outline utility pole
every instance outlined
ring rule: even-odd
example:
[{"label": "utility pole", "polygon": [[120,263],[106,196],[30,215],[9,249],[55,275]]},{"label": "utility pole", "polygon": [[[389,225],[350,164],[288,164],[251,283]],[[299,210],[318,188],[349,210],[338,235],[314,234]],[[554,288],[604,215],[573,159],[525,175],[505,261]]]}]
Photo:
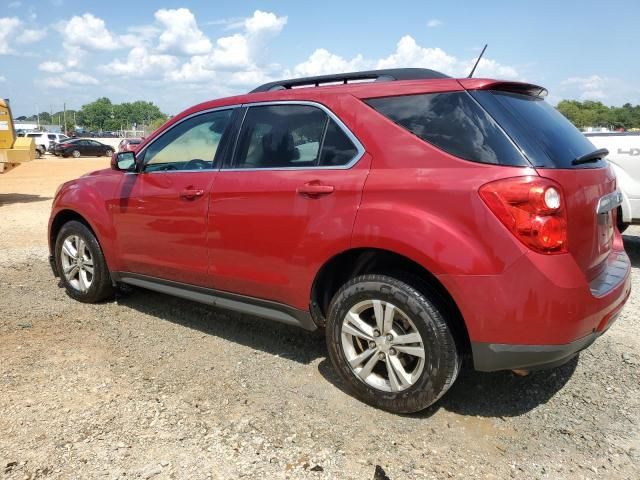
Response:
[{"label": "utility pole", "polygon": [[63,113],[64,117],[63,122],[62,133],[65,133],[66,127],[66,103],[67,102],[63,103]]}]

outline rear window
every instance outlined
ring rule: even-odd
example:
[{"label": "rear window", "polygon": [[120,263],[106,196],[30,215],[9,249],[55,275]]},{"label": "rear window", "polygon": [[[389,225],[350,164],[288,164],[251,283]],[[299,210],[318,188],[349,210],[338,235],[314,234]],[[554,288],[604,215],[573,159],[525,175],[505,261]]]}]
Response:
[{"label": "rear window", "polygon": [[472,91],[472,96],[498,121],[501,126],[514,141],[524,152],[531,164],[537,167],[556,168],[585,168],[602,167],[602,161],[576,166],[571,162],[578,157],[596,150],[593,144],[558,111],[542,98],[514,93],[498,91]]},{"label": "rear window", "polygon": [[471,161],[492,164],[518,166],[529,166],[526,160],[497,124],[477,103],[467,92],[449,92],[445,93],[411,95],[370,99],[365,102],[380,113],[425,141],[455,156]]}]

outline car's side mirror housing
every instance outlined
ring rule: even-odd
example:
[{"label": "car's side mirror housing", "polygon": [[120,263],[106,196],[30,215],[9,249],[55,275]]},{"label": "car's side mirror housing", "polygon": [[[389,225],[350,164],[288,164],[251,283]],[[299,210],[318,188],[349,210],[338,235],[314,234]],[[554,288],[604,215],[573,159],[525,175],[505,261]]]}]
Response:
[{"label": "car's side mirror housing", "polygon": [[128,152],[119,152],[113,155],[111,161],[111,168],[118,171],[133,172],[136,170],[136,161],[134,152],[126,151]]}]

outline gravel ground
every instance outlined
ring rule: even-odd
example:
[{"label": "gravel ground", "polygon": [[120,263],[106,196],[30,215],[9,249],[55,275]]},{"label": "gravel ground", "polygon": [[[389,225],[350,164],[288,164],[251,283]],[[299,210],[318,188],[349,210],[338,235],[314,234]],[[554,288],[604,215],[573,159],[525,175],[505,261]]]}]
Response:
[{"label": "gravel ground", "polygon": [[634,291],[622,315],[610,331],[574,361],[558,369],[519,377],[507,372],[488,374],[463,371],[456,384],[438,405],[419,415],[397,416],[373,409],[348,396],[329,364],[322,337],[256,319],[205,308],[201,305],[141,290],[100,305],[83,305],[68,298],[47,267],[45,229],[54,188],[66,178],[104,165],[104,160],[47,160],[26,164],[0,177],[0,474],[9,479],[50,478],[178,478],[201,479],[254,478],[364,479],[461,478],[640,478],[640,276],[640,227],[631,228],[624,240],[634,265]]}]

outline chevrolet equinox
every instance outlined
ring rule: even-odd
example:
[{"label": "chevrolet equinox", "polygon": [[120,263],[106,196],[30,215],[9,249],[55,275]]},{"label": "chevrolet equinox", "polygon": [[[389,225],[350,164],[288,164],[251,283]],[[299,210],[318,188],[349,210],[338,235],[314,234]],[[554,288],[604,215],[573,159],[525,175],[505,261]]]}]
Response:
[{"label": "chevrolet equinox", "polygon": [[572,359],[612,325],[630,294],[630,262],[615,224],[621,197],[604,149],[598,150],[544,99],[546,89],[532,84],[475,78],[455,79],[427,69],[393,69],[272,82],[243,95],[201,103],[176,116],[142,142],[137,151],[114,154],[111,167],[63,184],[55,195],[49,225],[50,264],[72,298],[86,303],[107,300],[120,284],[128,284],[313,330],[325,328],[328,353],[334,368],[358,399],[391,412],[416,412],[436,402],[454,382],[464,361],[479,371],[552,368]]}]

